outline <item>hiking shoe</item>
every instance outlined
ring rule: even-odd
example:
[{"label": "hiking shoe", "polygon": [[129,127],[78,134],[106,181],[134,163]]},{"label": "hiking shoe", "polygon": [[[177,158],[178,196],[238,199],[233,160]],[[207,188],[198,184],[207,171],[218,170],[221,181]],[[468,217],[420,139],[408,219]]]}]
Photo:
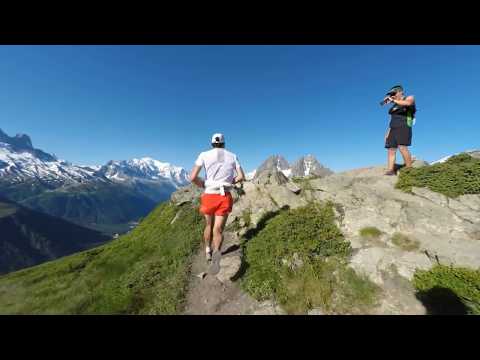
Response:
[{"label": "hiking shoe", "polygon": [[388,171],[383,174],[387,176],[393,176],[397,174],[393,171]]},{"label": "hiking shoe", "polygon": [[221,252],[218,250],[216,251],[214,251],[212,256],[212,260],[209,271],[211,275],[215,275],[219,273],[220,269]]},{"label": "hiking shoe", "polygon": [[205,251],[206,257],[206,261],[209,262],[212,260],[212,251],[210,247],[207,247]]}]

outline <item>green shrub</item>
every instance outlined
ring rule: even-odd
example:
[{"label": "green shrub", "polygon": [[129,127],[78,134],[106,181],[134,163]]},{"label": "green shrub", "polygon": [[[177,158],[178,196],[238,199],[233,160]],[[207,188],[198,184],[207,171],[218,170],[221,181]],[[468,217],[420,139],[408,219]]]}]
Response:
[{"label": "green shrub", "polygon": [[414,251],[419,249],[419,242],[416,240],[412,239],[405,235],[400,233],[394,233],[392,237],[392,243],[397,246],[403,250],[408,251]]},{"label": "green shrub", "polygon": [[[427,304],[431,308],[441,310],[431,313],[452,313],[451,306],[458,307],[452,299],[452,295],[457,298],[457,302],[462,302],[466,313],[480,315],[480,270],[476,270],[460,267],[454,267],[441,265],[437,265],[428,271],[422,270],[417,270],[414,275],[413,284],[418,292],[417,296]],[[447,296],[438,296],[438,294],[447,294],[451,293]],[[445,302],[443,304],[438,302]]]},{"label": "green shrub", "polygon": [[[304,313],[310,309],[319,306],[325,311],[336,312],[361,312],[374,303],[375,299],[376,287],[367,280],[356,275],[352,270],[347,268],[345,259],[351,254],[351,247],[335,224],[332,204],[322,205],[312,203],[304,207],[281,211],[274,217],[267,220],[264,225],[245,245],[245,254],[247,269],[242,284],[245,290],[258,300],[264,300],[274,298],[279,301],[286,311],[293,314]],[[302,264],[294,267],[289,265],[293,263],[295,259],[300,259]]]},{"label": "green shrub", "polygon": [[466,194],[480,194],[480,160],[476,159],[465,153],[449,158],[446,162],[420,168],[413,168],[401,170],[396,187],[397,188],[407,192],[411,191],[412,187],[426,187],[433,191],[443,194],[449,197],[454,198]]},{"label": "green shrub", "polygon": [[246,227],[250,226],[251,222],[251,214],[250,210],[244,210],[242,213],[242,218],[244,222]]},{"label": "green shrub", "polygon": [[378,228],[374,227],[363,227],[359,232],[360,236],[365,237],[369,237],[376,238],[380,237],[382,233]]}]

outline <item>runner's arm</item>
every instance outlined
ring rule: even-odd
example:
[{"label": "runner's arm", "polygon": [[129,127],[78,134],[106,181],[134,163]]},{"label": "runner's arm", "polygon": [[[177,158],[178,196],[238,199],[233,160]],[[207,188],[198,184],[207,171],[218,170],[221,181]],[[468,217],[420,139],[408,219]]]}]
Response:
[{"label": "runner's arm", "polygon": [[202,168],[203,167],[199,166],[195,165],[192,170],[191,173],[190,177],[190,181],[196,185],[201,188],[204,188],[204,180],[198,176]]},{"label": "runner's arm", "polygon": [[234,184],[241,182],[245,180],[245,175],[243,170],[241,166],[237,166],[236,170],[237,174],[236,178],[234,180]]}]

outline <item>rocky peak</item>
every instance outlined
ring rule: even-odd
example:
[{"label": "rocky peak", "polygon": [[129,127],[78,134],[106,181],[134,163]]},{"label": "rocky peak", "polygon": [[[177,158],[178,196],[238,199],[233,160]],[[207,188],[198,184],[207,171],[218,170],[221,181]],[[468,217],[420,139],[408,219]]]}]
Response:
[{"label": "rocky peak", "polygon": [[262,172],[269,171],[269,172],[276,171],[288,171],[290,167],[289,163],[288,162],[283,156],[279,155],[272,155],[263,162],[257,170],[255,176],[255,178],[260,176]]},{"label": "rocky peak", "polygon": [[0,129],[0,142],[6,143],[17,149],[28,149],[32,150],[33,146],[31,140],[29,136],[25,134],[18,134],[14,137],[10,137],[4,132]]},{"label": "rocky peak", "polygon": [[310,176],[312,175],[322,177],[327,176],[333,174],[331,170],[323,166],[314,156],[310,154],[302,157],[295,162],[292,166],[291,176],[300,177]]}]

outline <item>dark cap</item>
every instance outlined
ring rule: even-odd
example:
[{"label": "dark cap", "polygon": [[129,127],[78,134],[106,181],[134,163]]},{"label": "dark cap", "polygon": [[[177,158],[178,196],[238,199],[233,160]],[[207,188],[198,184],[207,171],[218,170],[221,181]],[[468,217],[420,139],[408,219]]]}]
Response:
[{"label": "dark cap", "polygon": [[388,95],[393,95],[400,91],[403,91],[403,87],[401,85],[397,85],[393,87],[385,94]]}]

